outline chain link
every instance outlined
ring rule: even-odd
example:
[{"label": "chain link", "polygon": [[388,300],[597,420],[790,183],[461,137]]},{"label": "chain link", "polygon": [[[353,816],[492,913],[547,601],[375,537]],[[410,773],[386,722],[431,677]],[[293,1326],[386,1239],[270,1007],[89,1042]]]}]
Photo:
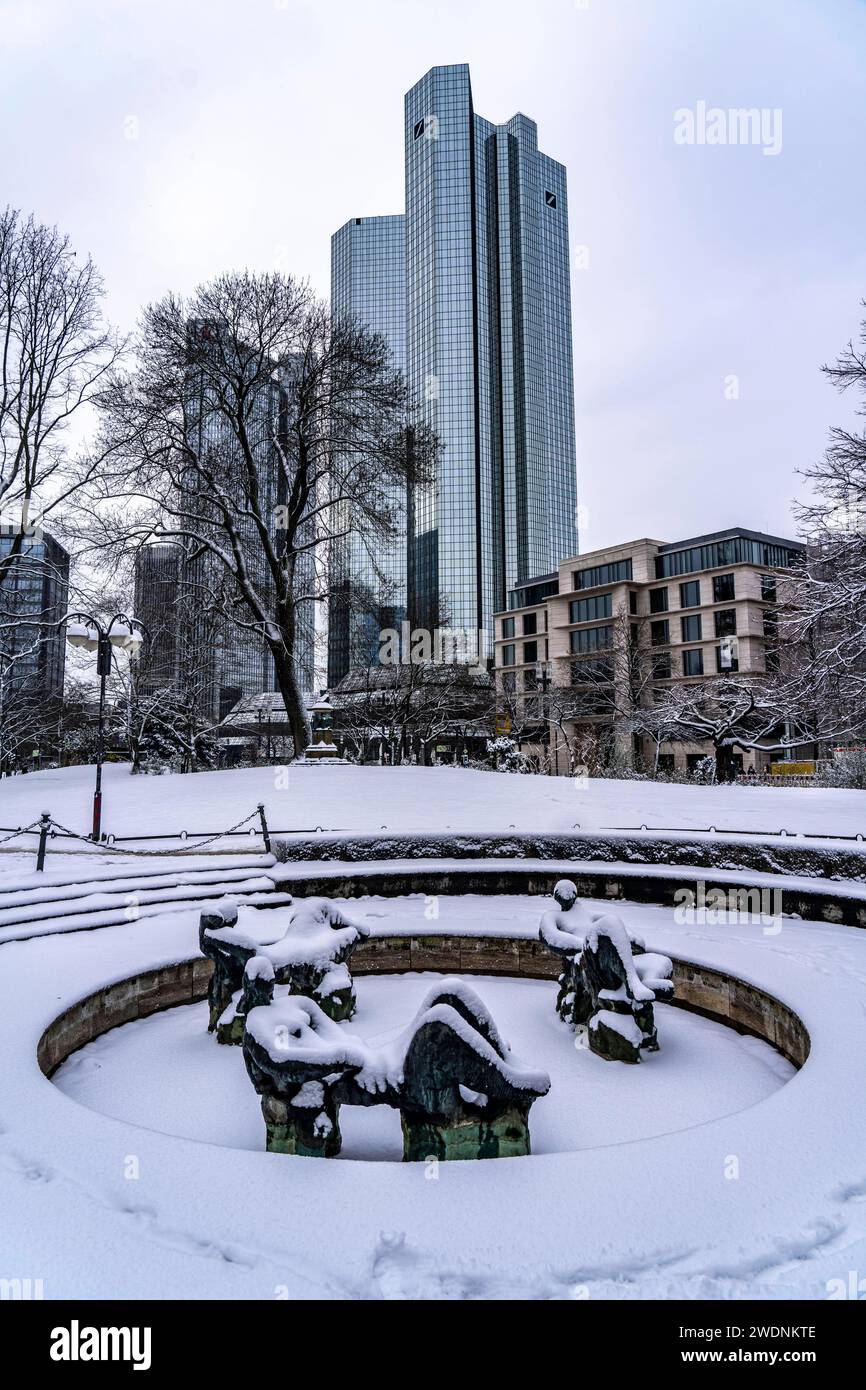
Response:
[{"label": "chain link", "polygon": [[0,840],[0,845],[12,840],[20,836],[28,833],[36,827],[40,826],[41,821],[38,819],[27,826],[14,831]]}]

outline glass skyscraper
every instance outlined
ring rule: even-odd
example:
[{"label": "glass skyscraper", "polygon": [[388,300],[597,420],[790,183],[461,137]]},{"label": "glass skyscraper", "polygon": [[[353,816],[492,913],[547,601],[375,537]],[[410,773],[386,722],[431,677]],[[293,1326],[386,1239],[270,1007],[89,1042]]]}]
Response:
[{"label": "glass skyscraper", "polygon": [[[404,608],[413,624],[480,630],[492,637],[492,613],[504,607],[508,591],[532,576],[553,571],[563,557],[577,552],[575,448],[566,173],[563,166],[538,150],[536,123],[520,114],[497,126],[474,112],[468,65],[432,68],[405,97],[406,210],[404,216],[348,222],[333,238],[332,295],[334,313],[354,313],[388,336],[412,392],[443,444],[436,480],[406,500]],[[402,277],[395,266],[401,226],[404,255]]]},{"label": "glass skyscraper", "polygon": [[[329,608],[328,682],[333,685],[350,667],[376,664],[381,629],[399,627],[407,615],[406,496],[395,496],[390,501],[399,520],[399,536],[393,545],[371,550],[364,535],[352,530],[338,545],[331,560],[333,595]],[[394,367],[405,372],[405,248],[403,215],[352,219],[333,235],[331,246],[331,291],[334,316],[352,316],[386,339],[391,349]]]}]

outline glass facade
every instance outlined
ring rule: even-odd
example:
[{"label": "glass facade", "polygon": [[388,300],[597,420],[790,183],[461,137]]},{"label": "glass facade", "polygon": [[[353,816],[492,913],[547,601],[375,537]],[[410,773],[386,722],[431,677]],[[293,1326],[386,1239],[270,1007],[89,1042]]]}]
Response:
[{"label": "glass facade", "polygon": [[796,564],[803,554],[803,548],[783,541],[747,533],[741,533],[717,538],[704,537],[705,543],[660,552],[655,559],[656,578],[662,578],[703,570],[709,570],[739,563],[746,563],[761,566],[785,568]]},{"label": "glass facade", "polygon": [[[483,630],[492,638],[492,614],[505,608],[507,595],[534,576],[546,575],[577,548],[575,452],[566,183],[565,168],[538,150],[536,124],[521,114],[498,126],[475,113],[467,64],[432,68],[405,96],[405,218],[364,219],[347,225],[334,238],[332,290],[335,308],[350,307],[386,334],[403,358],[409,388],[443,443],[436,478],[407,499],[405,602],[410,620],[422,627],[449,626]],[[404,239],[403,279],[392,247],[400,234]]]},{"label": "glass facade", "polygon": [[572,652],[582,653],[610,648],[613,643],[613,627],[608,625],[598,627],[577,629],[570,631],[570,647]]},{"label": "glass facade", "polygon": [[607,593],[585,599],[571,600],[569,607],[569,618],[571,623],[582,623],[612,616],[612,597],[611,593]]},{"label": "glass facade", "polygon": [[[274,661],[260,626],[253,621],[234,580],[216,555],[186,540],[175,546],[143,547],[136,558],[136,614],[158,638],[149,682],[194,680],[200,692],[199,705],[216,723],[239,701],[277,689]],[[271,378],[246,393],[243,427],[257,468],[254,481],[248,476],[235,430],[226,423],[216,389],[198,363],[202,343],[217,345],[225,331],[219,323],[196,321],[188,322],[191,364],[187,373],[187,431],[195,452],[216,473],[221,486],[237,503],[235,523],[249,578],[266,612],[272,611],[275,589],[273,575],[258,536],[253,513],[273,519],[272,544],[278,556],[286,543],[277,518],[287,502],[291,479],[287,474],[289,421],[299,368],[290,360],[274,368]],[[294,585],[297,596],[293,658],[299,688],[307,693],[314,688],[315,613],[313,599],[299,596],[313,593],[312,518],[302,519],[295,539],[301,549],[295,562]],[[202,491],[193,465],[183,486],[183,507],[194,513],[205,532],[212,517],[213,537],[218,546],[225,543],[216,502]],[[254,377],[260,370],[255,349],[240,343],[231,348],[234,369]]]},{"label": "glass facade", "polygon": [[573,572],[573,585],[576,590],[584,589],[633,580],[632,560],[630,558]]},{"label": "glass facade", "polygon": [[[377,662],[381,630],[399,627],[407,615],[406,496],[391,497],[399,532],[392,545],[371,547],[363,534],[348,529],[331,561],[333,593],[329,607],[328,685],[336,684],[351,667],[366,667]],[[393,367],[405,371],[405,243],[403,215],[350,219],[331,239],[331,301],[334,318],[354,318],[385,339],[391,350]]]},{"label": "glass facade", "polygon": [[[0,699],[13,694],[40,701],[59,698],[63,690],[65,663],[65,635],[62,622],[68,607],[69,555],[51,536],[44,534],[25,538],[5,572],[0,590]],[[13,555],[17,537],[7,526],[0,526],[0,557]]]}]

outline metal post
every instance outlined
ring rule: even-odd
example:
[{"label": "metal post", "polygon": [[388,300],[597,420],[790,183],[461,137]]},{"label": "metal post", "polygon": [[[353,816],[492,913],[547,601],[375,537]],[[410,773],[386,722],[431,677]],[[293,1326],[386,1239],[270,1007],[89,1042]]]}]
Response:
[{"label": "metal post", "polygon": [[271,853],[271,842],[265,814],[265,809],[263,804],[259,803],[257,808],[260,816],[263,837],[265,848],[267,853]]},{"label": "metal post", "polygon": [[97,672],[100,678],[100,690],[96,762],[96,778],[93,807],[92,838],[95,842],[99,841],[101,833],[101,817],[102,795],[101,789],[102,765],[104,750],[104,717],[106,680],[111,668],[111,644],[107,635],[100,633],[97,661]]},{"label": "metal post", "polygon": [[37,863],[36,867],[37,871],[43,871],[44,867],[48,834],[51,822],[50,813],[43,812],[40,819],[39,842],[37,856]]}]

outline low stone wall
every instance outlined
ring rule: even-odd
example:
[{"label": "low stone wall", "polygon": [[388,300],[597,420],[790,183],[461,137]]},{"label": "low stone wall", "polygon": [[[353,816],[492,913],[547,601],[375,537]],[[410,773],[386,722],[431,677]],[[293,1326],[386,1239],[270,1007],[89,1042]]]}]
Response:
[{"label": "low stone wall", "polygon": [[[415,893],[435,895],[481,894],[485,895],[514,894],[550,897],[555,883],[563,874],[563,865],[548,870],[493,863],[480,866],[412,869],[411,864],[382,867],[359,875],[347,864],[346,874],[303,873],[279,885],[296,895],[347,898],[367,896],[403,896]],[[846,895],[844,891],[789,887],[781,879],[777,888],[769,884],[750,886],[746,875],[740,883],[713,876],[711,869],[701,874],[707,895],[714,889],[726,894],[765,892],[779,895],[779,912],[808,920],[866,928],[866,898]],[[684,889],[696,891],[696,876],[671,868],[668,874],[617,873],[615,868],[588,868],[578,862],[566,867],[581,897],[678,906],[677,893]]]},{"label": "low stone wall", "polygon": [[[36,1057],[43,1073],[49,1078],[70,1053],[115,1027],[177,1005],[204,999],[213,964],[202,957],[143,973],[96,991],[55,1018],[40,1038]],[[527,978],[556,979],[560,963],[539,941],[485,936],[408,936],[371,938],[353,955],[352,970],[355,975],[420,971],[468,974],[495,974]],[[710,967],[674,959],[675,998],[670,1002],[769,1042],[798,1068],[807,1060],[810,1045],[808,1032],[795,1012],[765,991]]]}]

